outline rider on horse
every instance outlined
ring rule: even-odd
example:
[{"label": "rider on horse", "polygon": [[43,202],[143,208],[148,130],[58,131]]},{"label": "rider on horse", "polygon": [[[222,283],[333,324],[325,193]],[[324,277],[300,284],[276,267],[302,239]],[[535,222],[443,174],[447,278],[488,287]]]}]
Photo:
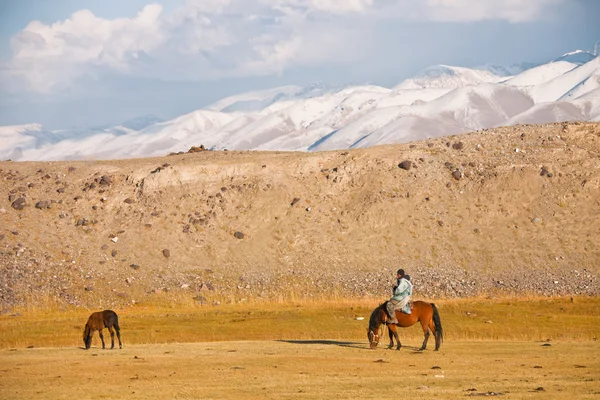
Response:
[{"label": "rider on horse", "polygon": [[395,313],[396,310],[400,310],[407,314],[411,314],[410,303],[409,305],[412,293],[412,285],[410,281],[410,277],[406,275],[403,269],[399,269],[397,272],[397,283],[393,289],[393,295],[387,304],[387,310],[391,318],[388,324],[397,324],[398,322]]}]

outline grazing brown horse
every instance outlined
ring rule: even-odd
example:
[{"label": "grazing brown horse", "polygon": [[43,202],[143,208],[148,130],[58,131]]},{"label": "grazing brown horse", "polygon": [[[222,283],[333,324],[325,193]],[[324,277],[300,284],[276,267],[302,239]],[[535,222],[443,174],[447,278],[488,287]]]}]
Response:
[{"label": "grazing brown horse", "polygon": [[[424,332],[424,340],[420,350],[425,350],[429,339],[430,331],[434,334],[435,340],[435,350],[438,350],[443,340],[443,330],[439,314],[435,304],[421,301],[416,301],[412,303],[412,309],[411,314],[406,314],[396,309],[396,316],[399,324],[388,324],[388,331],[390,339],[389,349],[393,348],[395,337],[397,344],[396,350],[400,350],[401,346],[397,331],[397,327],[409,327],[413,325],[417,322],[420,322]],[[381,325],[387,323],[391,318],[386,309],[387,301],[376,308],[372,313],[369,321],[368,336],[371,349],[375,349],[379,343],[382,336]]]},{"label": "grazing brown horse", "polygon": [[111,310],[103,310],[105,311],[95,312],[91,314],[85,326],[83,334],[83,339],[86,349],[90,349],[93,332],[97,330],[99,333],[100,338],[102,342],[102,348],[105,349],[105,344],[102,332],[104,328],[108,328],[111,336],[111,349],[114,349],[114,338],[115,332],[113,331],[113,327],[116,332],[119,343],[119,348],[122,348],[122,346],[117,314]]}]

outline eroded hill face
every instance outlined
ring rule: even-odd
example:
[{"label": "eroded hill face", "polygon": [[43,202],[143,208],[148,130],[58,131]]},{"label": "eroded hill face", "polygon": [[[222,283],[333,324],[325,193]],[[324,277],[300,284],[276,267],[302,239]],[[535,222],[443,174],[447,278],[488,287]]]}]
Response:
[{"label": "eroded hill face", "polygon": [[95,306],[146,301],[158,296],[190,297],[202,303],[216,297],[232,300],[327,295],[357,296],[362,295],[388,296],[397,269],[402,267],[412,276],[417,297],[467,296],[498,291],[545,294],[600,294],[600,123],[575,123],[503,128],[418,142],[356,150],[313,153],[208,151],[158,158],[80,162],[0,162],[0,296],[5,310],[16,304],[58,298],[60,303]]}]

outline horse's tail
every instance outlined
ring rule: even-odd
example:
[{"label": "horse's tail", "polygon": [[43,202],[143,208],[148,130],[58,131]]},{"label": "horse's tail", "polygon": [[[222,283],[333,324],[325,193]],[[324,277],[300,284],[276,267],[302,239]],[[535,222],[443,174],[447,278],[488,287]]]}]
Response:
[{"label": "horse's tail", "polygon": [[118,319],[118,317],[116,313],[114,313],[113,325],[116,331],[119,332],[120,330]]},{"label": "horse's tail", "polygon": [[431,304],[433,311],[433,320],[435,328],[435,333],[436,343],[442,344],[443,340],[443,329],[439,313],[437,308],[435,304],[431,302]]}]

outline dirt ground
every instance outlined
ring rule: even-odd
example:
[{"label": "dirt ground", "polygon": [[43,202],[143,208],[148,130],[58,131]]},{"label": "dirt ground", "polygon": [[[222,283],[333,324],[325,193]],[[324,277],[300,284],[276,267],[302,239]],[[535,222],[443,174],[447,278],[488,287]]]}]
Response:
[{"label": "dirt ground", "polygon": [[121,350],[103,350],[94,347],[88,351],[75,347],[0,350],[0,390],[4,399],[77,399],[118,398],[143,399],[324,399],[334,398],[351,399],[366,398],[379,399],[408,398],[431,399],[453,399],[474,396],[501,396],[505,399],[597,399],[600,395],[600,345],[596,342],[541,342],[465,341],[445,343],[439,351],[416,352],[418,343],[408,343],[400,351],[383,349],[370,350],[364,340],[290,340],[147,345],[127,345]]}]

